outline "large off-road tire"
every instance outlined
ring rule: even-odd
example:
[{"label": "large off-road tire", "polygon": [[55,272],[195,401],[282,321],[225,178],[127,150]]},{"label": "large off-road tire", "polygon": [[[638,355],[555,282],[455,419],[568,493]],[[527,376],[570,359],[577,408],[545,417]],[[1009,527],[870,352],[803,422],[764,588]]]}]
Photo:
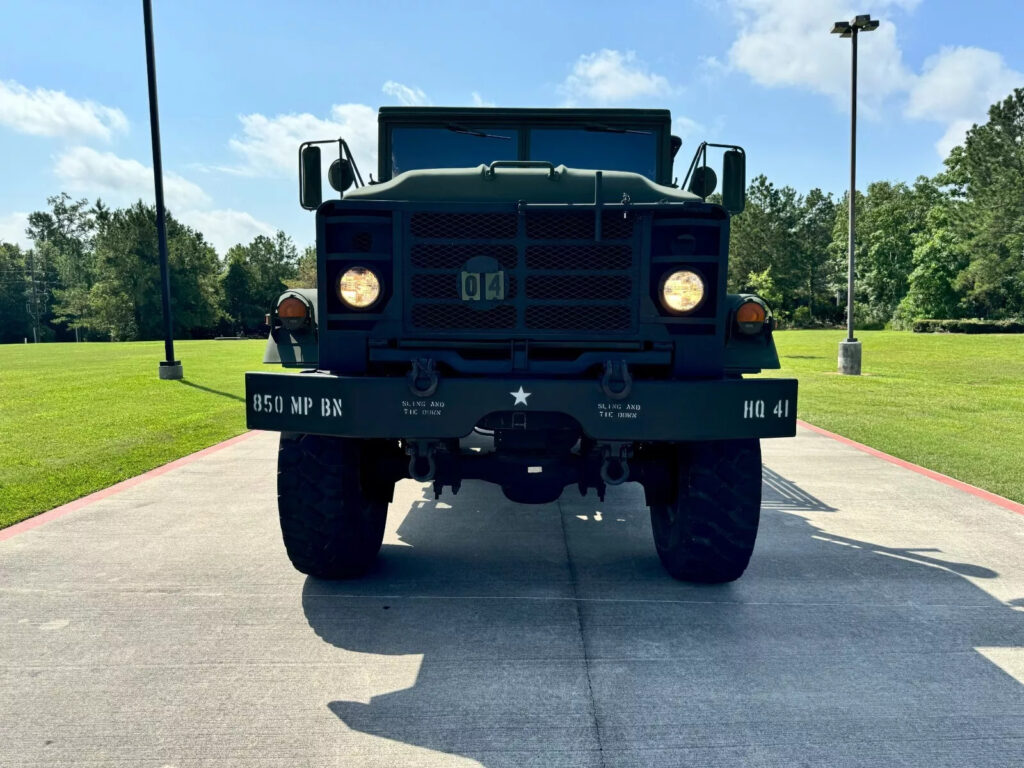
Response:
[{"label": "large off-road tire", "polygon": [[361,576],[372,566],[381,546],[393,481],[389,488],[384,480],[373,475],[375,469],[367,441],[294,433],[281,433],[278,460],[278,506],[283,539],[288,556],[295,568],[305,574],[326,579],[343,579]]},{"label": "large off-road tire", "polygon": [[679,447],[673,459],[677,487],[672,502],[651,505],[651,519],[656,549],[664,567],[674,578],[686,581],[709,583],[730,582],[740,577],[748,565],[754,546],[758,529],[761,497],[761,457],[759,439],[745,439],[686,444]]}]

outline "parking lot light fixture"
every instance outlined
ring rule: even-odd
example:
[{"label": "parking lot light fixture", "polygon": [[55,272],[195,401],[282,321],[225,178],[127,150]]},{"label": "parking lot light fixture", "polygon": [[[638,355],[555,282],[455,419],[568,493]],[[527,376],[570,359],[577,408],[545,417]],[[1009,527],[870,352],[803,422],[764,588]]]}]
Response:
[{"label": "parking lot light fixture", "polygon": [[151,0],[143,0],[143,8],[152,148],[156,212],[156,227],[161,280],[161,288],[164,328],[165,360],[159,363],[158,374],[160,379],[177,380],[183,378],[182,364],[174,358],[173,329],[167,244],[158,112]]},{"label": "parking lot light fixture", "polygon": [[872,31],[878,28],[879,22],[866,15],[856,15],[852,21],[836,21],[831,30],[831,34],[837,34],[842,38],[850,38],[852,43],[851,88],[850,178],[848,205],[849,217],[848,250],[847,334],[847,339],[839,343],[838,365],[840,374],[851,375],[861,375],[861,343],[854,337],[855,227],[856,151],[856,136],[858,33]]}]

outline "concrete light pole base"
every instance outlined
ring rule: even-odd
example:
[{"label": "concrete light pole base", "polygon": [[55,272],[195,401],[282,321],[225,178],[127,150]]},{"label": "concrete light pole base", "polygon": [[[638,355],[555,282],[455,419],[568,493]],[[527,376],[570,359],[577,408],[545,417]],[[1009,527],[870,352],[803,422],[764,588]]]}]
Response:
[{"label": "concrete light pole base", "polygon": [[159,363],[159,378],[162,380],[179,380],[183,378],[183,369],[182,364],[178,361],[173,361],[169,362],[163,361]]},{"label": "concrete light pole base", "polygon": [[862,346],[860,341],[843,341],[839,343],[838,356],[838,370],[840,374],[847,375],[861,375]]}]

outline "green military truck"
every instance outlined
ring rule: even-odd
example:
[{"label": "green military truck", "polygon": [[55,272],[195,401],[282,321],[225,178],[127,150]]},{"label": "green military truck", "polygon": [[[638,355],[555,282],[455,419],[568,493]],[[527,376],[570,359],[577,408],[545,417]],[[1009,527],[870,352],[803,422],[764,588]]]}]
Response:
[{"label": "green military truck", "polygon": [[[607,488],[631,481],[642,485],[658,555],[671,576],[689,581],[722,582],[738,579],[749,562],[758,529],[761,492],[760,438],[794,436],[797,382],[789,379],[743,379],[744,375],[779,366],[770,311],[758,296],[726,293],[730,217],[744,207],[745,155],[740,147],[700,144],[681,186],[673,182],[673,160],[680,147],[667,110],[465,109],[414,107],[380,109],[377,179],[366,184],[344,140],[305,142],[298,151],[302,206],[315,211],[319,290],[287,290],[274,306],[265,362],[304,369],[297,373],[246,373],[247,426],[279,432],[278,506],[286,551],[298,571],[326,579],[364,575],[378,554],[396,481],[409,478],[455,494],[468,479],[495,482],[510,501],[537,504],[555,501],[569,486],[604,499]],[[322,199],[323,145],[338,153],[327,174],[339,197]],[[706,158],[721,153],[721,202],[710,202],[718,181]]]}]

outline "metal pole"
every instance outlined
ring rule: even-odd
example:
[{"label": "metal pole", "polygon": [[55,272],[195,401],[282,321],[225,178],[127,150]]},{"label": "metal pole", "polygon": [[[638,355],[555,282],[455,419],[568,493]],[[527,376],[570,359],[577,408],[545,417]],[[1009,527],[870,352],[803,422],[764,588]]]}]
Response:
[{"label": "metal pole", "polygon": [[153,40],[151,0],[143,0],[143,5],[152,145],[156,211],[156,222],[161,275],[165,346],[165,360],[160,363],[159,374],[162,379],[182,379],[182,365],[174,358],[173,335],[173,328],[170,299],[170,287],[162,174],[162,164],[159,125],[154,46]]},{"label": "metal pole", "polygon": [[849,213],[848,252],[848,305],[847,318],[848,342],[855,342],[854,331],[855,231],[856,152],[857,100],[857,54],[858,30],[855,26],[852,31],[851,104],[851,131]]}]

